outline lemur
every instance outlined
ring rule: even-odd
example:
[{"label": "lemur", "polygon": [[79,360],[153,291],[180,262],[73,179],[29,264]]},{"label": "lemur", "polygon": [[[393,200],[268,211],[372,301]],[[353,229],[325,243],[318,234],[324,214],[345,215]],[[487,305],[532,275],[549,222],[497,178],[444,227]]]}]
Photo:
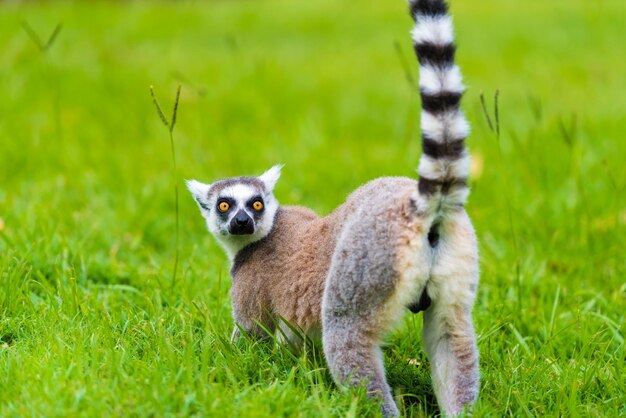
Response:
[{"label": "lemur", "polygon": [[232,338],[237,339],[241,329],[251,336],[263,337],[269,330],[297,340],[292,326],[285,326],[285,320],[310,336],[321,335],[324,353],[331,374],[338,384],[365,384],[369,396],[379,398],[384,417],[398,416],[399,412],[385,377],[381,347],[384,338],[408,309],[417,312],[423,310],[423,343],[430,362],[434,389],[441,411],[448,416],[456,415],[476,401],[479,385],[478,353],[471,315],[479,278],[477,244],[473,227],[464,208],[468,195],[469,155],[464,143],[470,128],[459,106],[464,89],[459,69],[455,62],[452,23],[444,0],[409,0],[410,13],[415,22],[412,37],[420,68],[422,155],[418,166],[419,180],[401,177],[384,177],[373,180],[358,188],[334,212],[322,217],[304,207],[280,206],[272,193],[281,172],[281,166],[274,166],[260,176],[228,178],[207,185],[194,180],[187,182],[210,231],[224,248],[231,261],[233,317],[236,323]]}]

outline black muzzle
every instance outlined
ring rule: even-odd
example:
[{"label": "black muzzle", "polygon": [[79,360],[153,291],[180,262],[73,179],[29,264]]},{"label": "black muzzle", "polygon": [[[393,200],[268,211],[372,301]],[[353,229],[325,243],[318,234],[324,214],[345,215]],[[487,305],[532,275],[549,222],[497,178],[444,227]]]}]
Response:
[{"label": "black muzzle", "polygon": [[246,235],[254,233],[254,222],[252,218],[244,211],[240,210],[231,221],[229,226],[229,230],[230,234],[235,235]]}]

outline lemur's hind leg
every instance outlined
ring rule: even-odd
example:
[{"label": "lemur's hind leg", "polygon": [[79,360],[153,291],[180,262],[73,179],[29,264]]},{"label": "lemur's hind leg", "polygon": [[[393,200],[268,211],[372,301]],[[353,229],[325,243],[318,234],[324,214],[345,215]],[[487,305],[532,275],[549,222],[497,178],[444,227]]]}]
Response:
[{"label": "lemur's hind leg", "polygon": [[381,408],[384,417],[393,417],[400,415],[396,406],[389,386],[386,381],[382,355],[379,342],[375,340],[364,329],[356,329],[345,323],[343,327],[337,323],[330,333],[324,335],[324,351],[329,368],[333,377],[338,384],[349,384],[354,386],[365,383],[368,396],[378,398],[382,401]]},{"label": "lemur's hind leg", "polygon": [[432,378],[437,399],[442,412],[447,416],[458,415],[465,407],[473,404],[477,398],[479,387],[479,376],[478,353],[471,315],[472,308],[478,284],[478,262],[475,235],[466,213],[462,212],[454,215],[441,225],[441,239],[438,245],[436,262],[427,286],[428,292],[433,304],[424,313],[424,321],[423,338],[426,352],[431,362]]},{"label": "lemur's hind leg", "polygon": [[[399,412],[386,379],[380,347],[383,338],[404,314],[408,305],[419,296],[427,276],[428,269],[423,261],[420,269],[415,256],[417,248],[427,241],[417,232],[418,228],[408,229],[395,225],[393,221],[383,222],[369,222],[365,219],[346,226],[336,247],[327,279],[322,306],[322,331],[324,352],[331,373],[338,384],[365,384],[369,396],[380,399],[383,416],[388,417],[398,416]],[[405,256],[412,255],[409,260]]]}]

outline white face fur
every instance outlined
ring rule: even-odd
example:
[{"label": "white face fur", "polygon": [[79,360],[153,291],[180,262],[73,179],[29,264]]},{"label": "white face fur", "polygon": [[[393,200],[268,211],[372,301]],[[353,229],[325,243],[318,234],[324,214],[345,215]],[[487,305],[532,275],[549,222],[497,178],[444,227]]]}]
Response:
[{"label": "white face fur", "polygon": [[238,251],[246,246],[267,236],[272,228],[278,204],[272,193],[275,185],[281,174],[282,165],[276,165],[257,177],[244,177],[230,178],[217,181],[211,184],[206,184],[193,180],[186,181],[187,186],[196,201],[205,220],[209,230],[223,247],[232,261]]}]

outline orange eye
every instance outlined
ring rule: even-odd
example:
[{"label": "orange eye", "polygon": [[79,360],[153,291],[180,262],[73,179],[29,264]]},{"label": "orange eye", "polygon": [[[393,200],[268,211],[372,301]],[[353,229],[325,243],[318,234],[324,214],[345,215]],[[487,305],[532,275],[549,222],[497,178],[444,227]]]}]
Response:
[{"label": "orange eye", "polygon": [[219,203],[218,207],[219,211],[224,212],[228,211],[228,210],[230,207],[229,203],[223,201]]},{"label": "orange eye", "polygon": [[253,209],[257,211],[261,211],[263,208],[264,207],[262,202],[257,200],[252,205]]}]

